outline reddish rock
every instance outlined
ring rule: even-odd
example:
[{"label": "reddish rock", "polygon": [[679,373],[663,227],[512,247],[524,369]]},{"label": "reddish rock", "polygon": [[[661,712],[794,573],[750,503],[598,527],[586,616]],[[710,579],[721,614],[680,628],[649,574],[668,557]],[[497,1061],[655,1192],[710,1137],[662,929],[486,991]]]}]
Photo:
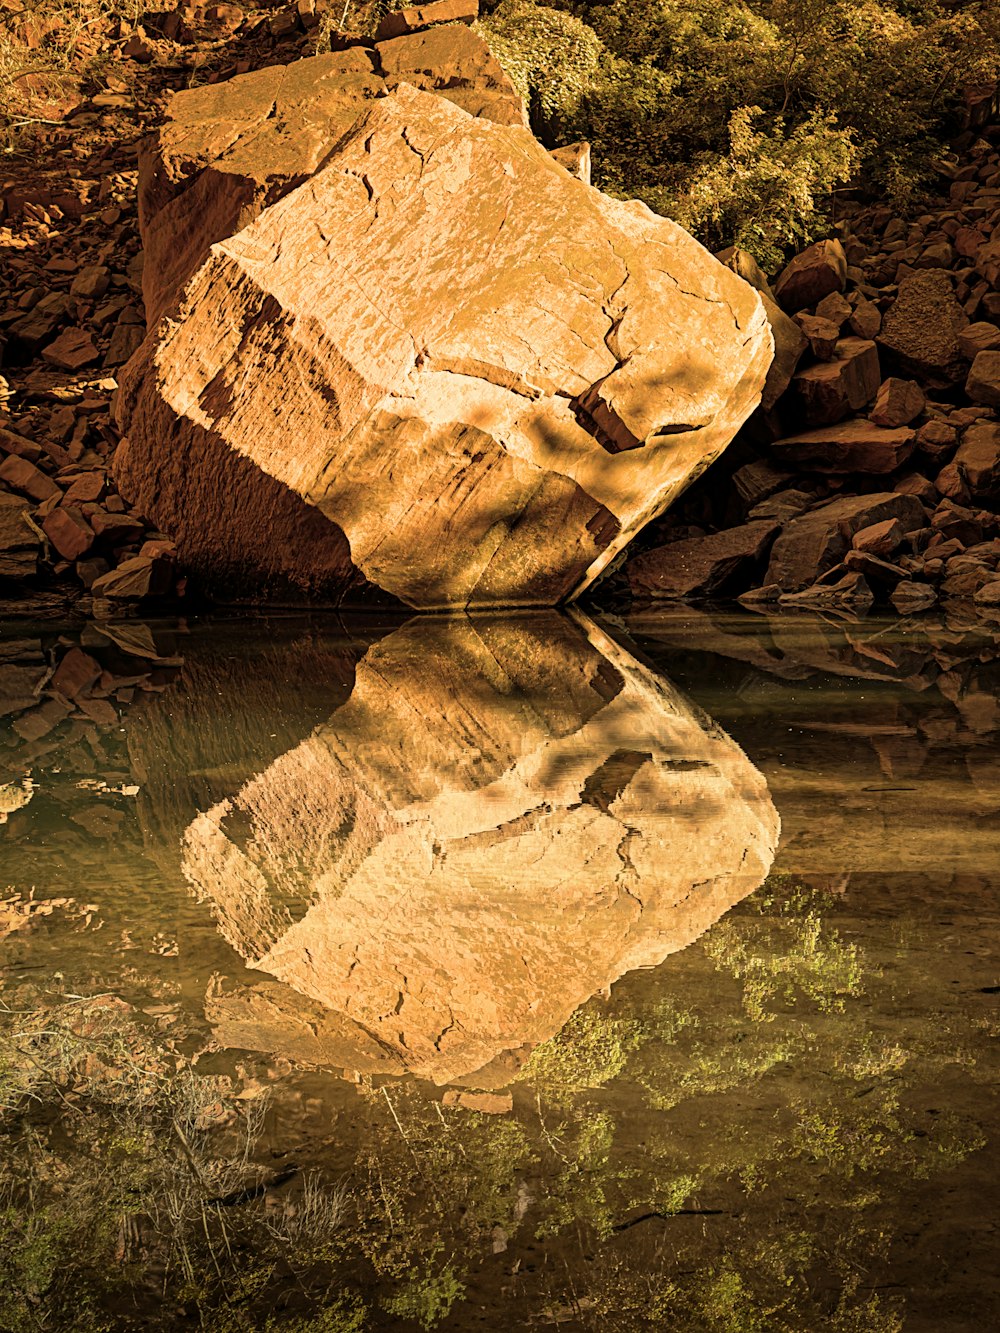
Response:
[{"label": "reddish rock", "polygon": [[848,321],[848,326],[855,335],[861,338],[871,340],[876,339],[881,329],[882,319],[881,313],[875,304],[863,296],[858,302]]},{"label": "reddish rock", "polygon": [[951,462],[941,469],[934,482],[935,487],[939,494],[960,503],[967,503],[971,498],[971,494],[967,485],[964,470],[955,462]]},{"label": "reddish rock", "polygon": [[881,426],[889,428],[895,428],[908,425],[924,410],[926,400],[922,389],[913,381],[890,377],[880,387],[870,416],[872,421]]},{"label": "reddish rock", "polygon": [[71,507],[60,507],[55,509],[44,519],[42,526],[49,540],[58,553],[65,559],[74,560],[84,555],[92,546],[94,539],[94,532],[78,509]]},{"label": "reddish rock", "polygon": [[863,473],[870,476],[893,472],[912,454],[915,443],[915,433],[911,428],[886,429],[863,419],[854,419],[776,441],[771,446],[772,457],[780,465],[792,465],[799,469],[834,474]]},{"label": "reddish rock", "polygon": [[790,402],[806,423],[817,426],[830,425],[863,408],[874,398],[879,388],[880,372],[876,343],[854,338],[845,338],[836,343],[835,359],[805,368],[793,377],[790,389]]},{"label": "reddish rock", "polygon": [[874,597],[864,575],[858,572],[849,572],[835,582],[815,584],[799,592],[781,594],[779,601],[782,606],[822,609],[826,608],[849,611],[862,615],[874,604]]},{"label": "reddish rock", "polygon": [[843,292],[846,282],[847,261],[842,245],[837,239],[816,242],[795,257],[779,276],[774,285],[775,296],[782,308],[791,313],[816,304],[831,292]]},{"label": "reddish rock", "polygon": [[89,520],[97,537],[108,547],[121,546],[137,540],[143,535],[145,528],[140,521],[125,513],[113,513],[103,509],[97,509],[89,515]]},{"label": "reddish rock", "polygon": [[938,419],[932,419],[919,427],[916,437],[917,447],[932,459],[938,459],[955,449],[958,441],[958,431],[953,425]]},{"label": "reddish rock", "polygon": [[969,321],[955,297],[951,275],[939,270],[926,270],[907,277],[901,282],[896,300],[883,319],[877,343],[889,360],[902,371],[918,378],[925,385],[944,387],[961,381],[965,375],[965,364],[957,337]]},{"label": "reddish rock", "polygon": [[833,357],[840,335],[840,325],[829,320],[803,312],[795,316],[795,321],[808,342],[812,355],[821,361],[828,361]]},{"label": "reddish rock", "polygon": [[111,278],[111,270],[105,265],[98,264],[85,266],[78,274],[71,285],[70,291],[72,295],[85,300],[94,300],[104,295],[110,286]]},{"label": "reddish rock", "polygon": [[955,456],[955,463],[961,466],[971,491],[977,496],[992,496],[1000,492],[1000,423],[983,421],[970,426],[963,435],[961,444]]},{"label": "reddish rock", "polygon": [[970,324],[958,333],[958,342],[962,355],[972,362],[980,352],[1000,349],[1000,327],[990,322],[981,321]]},{"label": "reddish rock", "polygon": [[853,312],[852,306],[845,296],[838,291],[833,291],[823,298],[817,305],[815,309],[815,316],[835,324],[839,330],[851,319]]},{"label": "reddish rock", "polygon": [[993,609],[1000,608],[1000,578],[993,577],[981,585],[974,595],[974,600],[977,606]]},{"label": "reddish rock", "polygon": [[429,4],[404,8],[389,14],[381,20],[376,31],[376,41],[380,42],[408,33],[412,33],[435,25],[455,23],[472,24],[478,19],[479,0],[437,0]]},{"label": "reddish rock", "polygon": [[936,590],[928,584],[909,581],[902,581],[897,584],[890,597],[891,603],[900,614],[914,614],[934,606],[938,599]]},{"label": "reddish rock", "polygon": [[879,557],[886,557],[893,554],[903,542],[905,534],[903,526],[897,518],[891,518],[869,526],[854,533],[851,544],[854,549]]},{"label": "reddish rock", "polygon": [[934,486],[928,479],[921,474],[914,472],[905,473],[895,484],[894,491],[900,494],[910,495],[926,503],[933,505],[937,503],[938,495]]},{"label": "reddish rock", "polygon": [[104,493],[106,482],[104,472],[94,471],[75,478],[68,487],[63,498],[63,503],[67,505],[75,505],[97,502]]},{"label": "reddish rock", "polygon": [[[20,580],[35,575],[40,543],[37,535],[27,521],[31,506],[26,500],[0,490],[0,579]],[[0,705],[0,714],[4,709]]]},{"label": "reddish rock", "polygon": [[100,355],[89,334],[82,328],[71,328],[66,330],[44,348],[41,354],[43,359],[53,365],[67,370],[74,371],[96,363]]},{"label": "reddish rock", "polygon": [[774,543],[765,582],[792,591],[805,588],[843,559],[855,532],[887,520],[897,519],[905,533],[926,526],[925,510],[916,498],[890,491],[866,496],[839,498],[791,520]]},{"label": "reddish rock", "polygon": [[11,454],[0,465],[0,480],[13,490],[39,502],[62,495],[61,489],[54,481],[25,458]]},{"label": "reddish rock", "polygon": [[966,381],[966,392],[974,402],[991,406],[1000,406],[1000,350],[985,350],[977,353],[973,362]]},{"label": "reddish rock", "polygon": [[753,522],[740,527],[659,547],[631,560],[628,565],[629,582],[634,595],[658,598],[708,597],[721,593],[736,579],[747,574],[748,570],[764,557],[768,546],[778,527],[774,522]]}]

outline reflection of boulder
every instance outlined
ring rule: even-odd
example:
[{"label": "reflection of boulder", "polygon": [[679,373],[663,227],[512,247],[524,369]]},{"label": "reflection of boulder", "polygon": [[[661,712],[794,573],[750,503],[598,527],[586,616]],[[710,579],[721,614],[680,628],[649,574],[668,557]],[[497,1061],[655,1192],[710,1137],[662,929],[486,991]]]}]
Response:
[{"label": "reflection of boulder", "polygon": [[222,932],[250,964],[278,978],[243,998],[210,996],[209,1013],[232,1044],[282,1045],[284,1031],[300,1053],[361,1069],[404,1068],[442,1083],[475,1071],[506,1051],[553,1036],[579,1004],[629,970],[653,965],[690,942],[763,879],[772,859],[779,822],[761,777],[733,742],[590,623],[542,614],[517,621],[443,620],[410,623],[373,648],[358,665],[353,693],[328,722],[190,823],[184,836],[185,873],[200,895],[210,900]]}]

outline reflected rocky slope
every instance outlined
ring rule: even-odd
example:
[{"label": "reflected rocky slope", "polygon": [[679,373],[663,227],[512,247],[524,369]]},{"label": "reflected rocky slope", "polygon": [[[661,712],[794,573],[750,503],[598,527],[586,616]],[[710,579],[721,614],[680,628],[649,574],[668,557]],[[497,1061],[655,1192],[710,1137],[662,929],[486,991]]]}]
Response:
[{"label": "reflected rocky slope", "polygon": [[[552,1037],[581,1003],[631,969],[653,966],[695,939],[729,907],[761,884],[774,855],[779,823],[762,777],[729,738],[589,621],[544,614],[511,621],[452,619],[412,621],[373,646],[356,666],[352,691],[332,687],[333,715],[224,796],[196,812],[181,836],[184,875],[212,908],[222,933],[248,963],[279,981],[209,998],[209,1014],[225,1044],[294,1050],[302,1056],[358,1071],[414,1072],[441,1084],[480,1072],[479,1086],[495,1080],[483,1067],[510,1052]],[[167,696],[174,753],[198,746],[197,736],[186,740]],[[153,716],[146,735],[154,741],[161,730]]]}]

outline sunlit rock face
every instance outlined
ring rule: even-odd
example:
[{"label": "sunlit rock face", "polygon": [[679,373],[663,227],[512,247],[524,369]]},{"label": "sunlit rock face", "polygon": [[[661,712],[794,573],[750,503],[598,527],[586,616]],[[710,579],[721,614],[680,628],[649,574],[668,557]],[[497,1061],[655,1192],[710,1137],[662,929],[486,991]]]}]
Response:
[{"label": "sunlit rock face", "polygon": [[302,1056],[361,1070],[407,1070],[440,1083],[466,1076],[509,1052],[553,1036],[581,1003],[631,969],[653,966],[694,939],[763,880],[773,857],[779,822],[761,776],[731,739],[589,622],[552,615],[505,622],[461,619],[412,622],[371,648],[358,666],[352,695],[325,724],[190,823],[183,837],[184,872],[199,895],[210,901],[221,931],[249,964],[283,982],[231,997],[209,996],[209,1013],[226,1043],[292,1049]]},{"label": "sunlit rock face", "polygon": [[[117,411],[125,435],[113,464],[121,493],[175,539],[184,565],[222,600],[388,601],[410,608],[554,606],[582,592],[636,533],[719,455],[759,403],[774,345],[759,294],[676,225],[637,202],[616,201],[570,175],[523,126],[471,114],[453,101],[403,81],[383,96],[354,55],[355,68],[293,66],[283,79],[267,71],[179,100],[143,175],[143,239],[154,259],[146,285],[151,334],[122,374]],[[316,87],[319,106],[302,135],[270,129],[272,107],[280,102],[279,127],[294,123],[306,88]],[[175,196],[187,168],[195,182]]]}]

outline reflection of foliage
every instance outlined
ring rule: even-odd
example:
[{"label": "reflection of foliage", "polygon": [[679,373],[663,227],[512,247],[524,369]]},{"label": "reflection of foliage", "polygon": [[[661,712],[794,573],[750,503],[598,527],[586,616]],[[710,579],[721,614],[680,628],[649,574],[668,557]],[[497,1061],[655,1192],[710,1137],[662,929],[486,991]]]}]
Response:
[{"label": "reflection of foliage", "polygon": [[862,974],[856,945],[844,943],[836,930],[825,926],[818,908],[806,905],[800,893],[784,899],[765,892],[758,901],[761,908],[777,907],[777,911],[756,926],[737,915],[718,924],[706,941],[706,951],[720,968],[743,982],[743,1006],[748,1016],[756,1022],[773,1021],[776,1016],[772,1002],[792,1006],[800,996],[812,1001],[821,1013],[843,1011],[845,998],[859,995],[862,990]]},{"label": "reflection of foliage", "polygon": [[674,1042],[679,1032],[694,1020],[691,1015],[676,1009],[667,1001],[651,1008],[640,1017],[609,1017],[592,1004],[578,1010],[559,1033],[533,1050],[519,1077],[552,1098],[558,1098],[590,1088],[602,1087],[622,1073],[629,1058],[645,1041],[654,1040],[667,1044]]},{"label": "reflection of foliage", "polygon": [[[898,1333],[897,1305],[871,1292],[872,1273],[890,1260],[893,1198],[983,1146],[979,1126],[945,1109],[933,1115],[916,1083],[949,1066],[964,1072],[976,1053],[946,1024],[899,1015],[888,1029],[875,1026],[882,976],[861,948],[846,943],[828,919],[837,900],[776,878],[662,973],[637,974],[579,1010],[556,1037],[536,1048],[517,1076],[515,1111],[496,1116],[447,1105],[416,1083],[359,1084],[335,1170],[320,1150],[281,1191],[264,1191],[260,1102],[240,1100],[229,1078],[199,1073],[129,1008],[110,1001],[5,1017],[0,1034],[1,1134],[20,1151],[0,1153],[0,1328],[118,1329],[114,1311],[131,1302],[153,1330],[196,1318],[214,1333],[358,1333],[369,1326],[447,1327],[501,1270],[488,1266],[501,1253],[521,1323],[544,1317],[599,1333],[669,1329],[677,1333],[793,1333],[819,1327],[838,1333]],[[686,1009],[662,995],[669,975],[682,981]]]}]

